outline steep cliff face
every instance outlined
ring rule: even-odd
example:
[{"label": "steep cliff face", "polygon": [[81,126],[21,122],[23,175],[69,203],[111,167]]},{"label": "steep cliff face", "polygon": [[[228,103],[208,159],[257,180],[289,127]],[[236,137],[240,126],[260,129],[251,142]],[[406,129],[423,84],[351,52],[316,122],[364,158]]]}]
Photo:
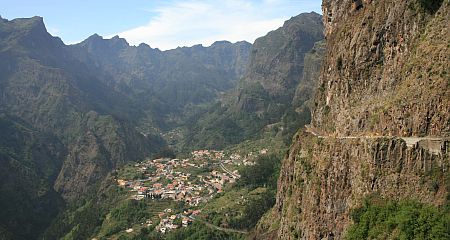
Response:
[{"label": "steep cliff face", "polygon": [[63,144],[54,137],[54,136],[43,134],[16,118],[0,114],[0,174],[1,178],[0,185],[0,205],[2,209],[0,213],[0,239],[31,239],[38,233],[42,232],[52,220],[63,206],[63,202],[61,198],[53,188],[53,182],[56,177],[61,166],[64,150]]},{"label": "steep cliff face", "polygon": [[237,90],[237,98],[234,108],[239,112],[258,112],[262,114],[270,112],[270,105],[288,105],[289,101],[292,100],[296,87],[301,83],[304,66],[305,55],[313,48],[316,42],[323,40],[323,26],[320,14],[314,13],[304,13],[292,18],[284,23],[282,27],[269,33],[265,36],[257,39],[252,47],[248,69]]},{"label": "steep cliff face", "polygon": [[103,75],[102,80],[109,86],[133,99],[138,104],[137,108],[142,109],[144,114],[138,121],[140,129],[145,132],[150,132],[148,126],[150,122],[155,127],[167,130],[181,121],[185,108],[194,105],[206,104],[217,99],[221,92],[230,90],[243,75],[247,65],[251,44],[247,42],[232,43],[225,41],[216,42],[209,47],[198,45],[165,51],[154,49],[147,45],[131,46],[123,39],[116,36],[110,39],[105,39],[95,34],[79,44],[69,46],[71,53],[84,63],[93,68],[99,75]]},{"label": "steep cliff face", "polygon": [[430,135],[442,136],[450,134],[450,113],[448,109],[450,98],[448,67],[450,52],[448,45],[449,27],[448,1],[437,0],[429,1],[410,0],[393,2],[389,1],[324,1],[323,7],[327,42],[327,51],[319,89],[320,94],[316,95],[312,124],[325,130],[340,135],[376,133],[382,135],[415,136]]},{"label": "steep cliff face", "polygon": [[279,28],[256,40],[250,51],[249,62],[245,73],[234,89],[222,95],[220,102],[205,111],[192,117],[188,122],[188,131],[186,135],[185,145],[191,147],[195,146],[199,147],[220,148],[232,144],[236,144],[248,139],[262,139],[265,132],[275,133],[276,139],[270,140],[289,143],[292,137],[300,126],[310,122],[310,102],[316,85],[324,51],[322,16],[312,11],[311,13],[303,13],[288,20]]},{"label": "steep cliff face", "polygon": [[342,239],[352,222],[350,212],[359,207],[367,197],[375,195],[387,200],[399,200],[410,199],[440,207],[448,202],[450,179],[448,173],[450,169],[449,131],[450,125],[449,117],[450,97],[448,76],[449,48],[448,43],[449,1],[344,1],[323,1],[325,29],[327,41],[326,54],[314,103],[312,124],[307,131],[300,131],[296,136],[294,142],[283,163],[278,184],[277,204],[261,221],[256,230],[256,238],[277,239]]},{"label": "steep cliff face", "polygon": [[280,239],[324,239],[341,239],[352,222],[350,218],[350,211],[361,206],[366,197],[376,194],[386,199],[412,199],[439,206],[444,204],[448,195],[448,173],[450,164],[449,151],[449,140],[438,143],[439,154],[433,153],[419,144],[409,147],[404,140],[397,138],[359,138],[355,139],[319,138],[312,136],[308,133],[299,133],[296,137],[296,141],[284,161],[278,184],[278,195],[276,204],[269,216],[262,222],[269,221],[271,216],[279,219],[278,226],[265,223],[259,226],[261,232],[271,232]]},{"label": "steep cliff face", "polygon": [[324,41],[316,42],[313,48],[309,52],[305,54],[304,63],[304,67],[302,76],[300,82],[302,83],[297,86],[292,102],[292,104],[296,109],[296,111],[300,111],[306,107],[310,110],[313,100],[314,93],[317,85],[321,70],[323,59],[325,55],[325,50],[326,44],[325,39]]},{"label": "steep cliff face", "polygon": [[68,144],[68,152],[64,160],[62,167],[54,184],[55,189],[64,197],[71,200],[76,199],[80,196],[89,191],[91,187],[101,182],[108,173],[131,160],[137,161],[149,156],[159,150],[162,145],[161,141],[152,137],[148,138],[139,133],[127,124],[116,120],[112,117],[107,115],[100,115],[94,111],[90,111],[81,118],[73,127],[81,132]]}]

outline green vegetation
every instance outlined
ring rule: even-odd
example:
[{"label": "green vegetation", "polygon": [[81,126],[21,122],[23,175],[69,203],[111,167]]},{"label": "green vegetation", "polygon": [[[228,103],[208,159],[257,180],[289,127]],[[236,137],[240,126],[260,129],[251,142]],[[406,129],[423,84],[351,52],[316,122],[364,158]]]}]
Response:
[{"label": "green vegetation", "polygon": [[252,229],[257,223],[264,214],[271,208],[272,208],[275,203],[275,191],[267,189],[265,191],[261,192],[257,198],[250,198],[245,204],[242,213],[242,215],[237,218],[230,219],[229,226],[236,229]]},{"label": "green vegetation", "polygon": [[57,216],[50,227],[46,231],[44,235],[44,239],[59,239],[63,238],[68,239],[89,239],[100,227],[105,219],[107,212],[126,198],[126,194],[124,190],[116,186],[111,181],[111,186],[99,192],[91,191],[87,194],[80,201],[72,203],[66,207],[66,209]]},{"label": "green vegetation", "polygon": [[105,236],[110,236],[123,230],[135,223],[144,222],[152,216],[148,210],[147,212],[147,204],[143,201],[128,200],[121,203],[117,206],[112,209],[109,214],[105,222],[100,235]]},{"label": "green vegetation", "polygon": [[235,188],[228,190],[205,205],[203,209],[206,221],[216,226],[239,230],[248,230],[254,227],[263,214],[267,212],[272,207],[275,202],[275,192],[266,188],[258,188],[254,189],[242,188]]},{"label": "green vegetation", "polygon": [[384,201],[383,199],[371,198],[366,200],[363,207],[353,210],[351,216],[354,223],[348,231],[345,238],[349,240],[355,239],[437,239],[450,239],[450,211],[427,204],[419,203],[415,201]]},{"label": "green vegetation", "polygon": [[176,158],[176,154],[175,154],[174,150],[166,146],[164,147],[158,152],[156,154],[154,157],[155,158]]},{"label": "green vegetation", "polygon": [[[122,188],[116,186],[114,182],[110,182],[110,186],[100,192],[91,192],[81,201],[70,205],[54,220],[52,226],[45,232],[44,239],[89,239],[95,236],[101,239],[108,239],[112,237],[122,239],[141,239],[141,237],[156,236],[152,231],[159,219],[157,215],[162,212],[167,208],[176,209],[183,207],[172,201],[153,201],[149,200],[137,201],[129,198],[129,192]],[[155,223],[149,227],[142,226],[141,223],[145,223],[149,218]],[[136,231],[132,234],[125,233],[124,231],[132,226]]]},{"label": "green vegetation", "polygon": [[230,224],[233,228],[250,229],[254,227],[259,220],[275,203],[275,199],[277,184],[281,163],[281,158],[274,154],[270,155],[260,155],[256,161],[256,164],[252,166],[248,166],[241,170],[241,177],[238,182],[238,186],[250,189],[256,189],[252,191],[256,191],[260,186],[266,188],[266,190],[259,193],[259,198],[252,198],[246,203],[241,216],[239,218],[231,220]]},{"label": "green vegetation", "polygon": [[[126,192],[116,186],[112,179],[104,180],[113,169],[148,156],[175,157],[174,151],[165,145],[159,134],[180,128],[181,148],[213,147],[224,148],[248,139],[257,145],[259,140],[268,137],[267,143],[274,148],[290,142],[291,135],[310,118],[308,110],[298,111],[291,104],[303,65],[303,56],[316,40],[323,39],[321,17],[317,14],[304,14],[303,17],[295,17],[287,23],[294,32],[279,30],[261,42],[266,52],[261,59],[255,59],[258,75],[254,79],[280,79],[279,86],[287,87],[288,93],[272,94],[259,83],[251,84],[242,91],[242,106],[234,108],[232,101],[217,102],[222,93],[232,89],[244,74],[250,53],[250,44],[243,42],[236,43],[218,42],[207,48],[199,46],[162,52],[145,46],[129,47],[125,40],[117,38],[106,40],[93,36],[80,44],[67,46],[46,32],[42,18],[22,19],[11,21],[0,19],[0,49],[4,55],[0,64],[0,87],[3,96],[0,111],[10,114],[16,124],[12,127],[0,122],[0,159],[4,164],[0,164],[0,208],[6,209],[0,213],[0,238],[32,239],[44,233],[44,239],[89,239],[96,235],[138,239],[153,233],[148,228],[141,228],[138,233],[128,236],[121,233],[123,229],[154,215],[152,211],[165,203],[134,202],[129,200]],[[237,185],[252,197],[245,198],[238,216],[229,221],[236,227],[249,228],[255,224],[259,216],[274,203],[276,171],[280,168],[273,159],[260,159],[254,170],[244,168],[244,180]],[[125,168],[116,175],[128,179],[143,178],[142,174]],[[296,35],[301,32],[309,35],[299,42]],[[281,62],[275,66],[260,67],[270,62]],[[204,172],[206,168],[193,171],[195,175]],[[251,171],[262,171],[258,176]]]},{"label": "green vegetation", "polygon": [[284,115],[282,119],[282,123],[283,129],[282,134],[283,140],[286,146],[289,146],[292,142],[292,138],[297,131],[302,127],[311,122],[311,113],[309,108],[304,108],[299,111],[297,111],[293,108],[289,108]]},{"label": "green vegetation", "polygon": [[31,239],[40,234],[47,228],[51,221],[62,207],[62,201],[56,192],[53,190],[51,181],[56,177],[59,165],[58,160],[57,153],[62,150],[62,146],[55,138],[38,132],[16,119],[6,116],[0,115],[0,209],[0,239]]},{"label": "green vegetation", "polygon": [[206,217],[206,221],[217,226],[235,229],[250,229],[254,227],[259,220],[275,203],[275,198],[278,175],[281,161],[276,154],[259,156],[256,160],[256,164],[252,166],[246,166],[241,171],[241,179],[238,180],[237,184],[230,189],[227,189],[224,194],[219,195],[205,206],[204,210]]},{"label": "green vegetation", "polygon": [[443,0],[418,0],[419,3],[421,7],[430,13],[433,14],[440,8],[443,2]]},{"label": "green vegetation", "polygon": [[276,155],[273,154],[269,155],[260,155],[256,161],[256,164],[252,166],[248,166],[244,167],[241,171],[241,177],[238,182],[238,186],[251,188],[262,187],[267,187],[275,190],[277,186],[277,181],[281,164],[281,159]]},{"label": "green vegetation", "polygon": [[337,58],[336,67],[338,70],[342,70],[343,66],[343,60],[341,56],[340,56]]},{"label": "green vegetation", "polygon": [[117,176],[119,179],[123,179],[132,180],[142,179],[145,177],[143,172],[139,172],[135,170],[134,163],[130,163],[120,168],[117,172]]}]

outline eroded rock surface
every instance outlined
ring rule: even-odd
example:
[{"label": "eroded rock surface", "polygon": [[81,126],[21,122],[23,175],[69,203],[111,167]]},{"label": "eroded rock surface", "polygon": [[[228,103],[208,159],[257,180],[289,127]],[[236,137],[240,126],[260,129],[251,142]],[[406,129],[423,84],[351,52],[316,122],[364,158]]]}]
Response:
[{"label": "eroded rock surface", "polygon": [[450,53],[448,45],[449,27],[449,1],[397,1],[343,0],[337,1],[323,0],[325,31],[327,46],[319,84],[315,95],[312,124],[317,134],[300,130],[284,160],[279,179],[276,206],[261,220],[252,236],[256,239],[342,239],[351,223],[350,211],[360,206],[365,198],[375,194],[382,198],[396,200],[411,199],[437,206],[443,205],[448,199],[449,173],[450,95],[448,67]]}]

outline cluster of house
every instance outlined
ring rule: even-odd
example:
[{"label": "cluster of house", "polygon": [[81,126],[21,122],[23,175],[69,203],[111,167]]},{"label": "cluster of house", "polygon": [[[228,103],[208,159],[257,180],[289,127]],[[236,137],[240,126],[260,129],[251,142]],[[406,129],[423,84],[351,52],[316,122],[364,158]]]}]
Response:
[{"label": "cluster of house", "polygon": [[[244,156],[234,153],[226,157],[223,151],[205,150],[191,151],[191,158],[183,159],[174,159],[164,158],[148,160],[134,165],[133,171],[137,172],[136,176],[143,176],[138,179],[131,180],[121,179],[117,179],[118,185],[130,190],[133,199],[137,200],[148,199],[167,199],[185,202],[189,208],[182,213],[172,213],[172,209],[166,209],[159,214],[160,221],[155,230],[165,233],[181,227],[187,227],[195,218],[200,212],[200,210],[195,210],[195,207],[210,200],[217,193],[222,192],[225,184],[230,183],[234,183],[240,176],[237,170],[229,170],[228,167],[234,165],[251,165],[255,164],[254,160],[258,154],[249,153]],[[259,154],[266,154],[268,149],[262,149]],[[153,223],[149,220],[146,225],[150,226]],[[133,231],[133,229],[127,229],[127,231]],[[199,171],[191,171],[196,169]]]},{"label": "cluster of house", "polygon": [[[133,198],[137,200],[141,200],[145,198],[156,199],[169,199],[177,201],[183,201],[192,206],[197,206],[201,203],[206,202],[214,196],[214,194],[222,192],[225,184],[235,182],[239,176],[236,171],[232,172],[220,168],[225,154],[221,151],[200,150],[192,152],[192,158],[182,159],[172,159],[164,158],[145,161],[134,166],[135,171],[144,177],[140,179],[133,180],[117,179],[118,185],[126,188],[133,192]],[[202,169],[201,173],[194,175],[191,174],[192,169]],[[214,163],[212,160],[221,160]]]},{"label": "cluster of house", "polygon": [[168,208],[170,209],[165,209],[164,212],[159,213],[160,222],[159,223],[155,228],[158,232],[159,231],[164,234],[168,232],[182,227],[186,227],[190,225],[198,214],[202,211],[198,210],[190,210],[192,209],[187,210],[182,213],[172,214],[172,209]]},{"label": "cluster of house", "polygon": [[210,160],[221,160],[225,157],[225,153],[223,151],[209,150],[198,150],[191,152],[191,156],[192,155],[194,159],[198,159],[207,158]]}]

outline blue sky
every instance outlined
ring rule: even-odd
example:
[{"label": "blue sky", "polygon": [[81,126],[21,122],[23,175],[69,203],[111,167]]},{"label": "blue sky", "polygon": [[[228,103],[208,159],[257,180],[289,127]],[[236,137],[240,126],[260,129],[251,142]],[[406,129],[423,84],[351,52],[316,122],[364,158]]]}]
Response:
[{"label": "blue sky", "polygon": [[163,50],[175,48],[179,46],[191,46],[195,44],[202,44],[206,46],[218,40],[228,40],[234,42],[242,40],[252,42],[258,37],[265,35],[268,31],[273,30],[281,26],[285,20],[300,13],[314,11],[321,13],[321,0],[210,0],[206,1],[194,0],[65,0],[0,0],[0,15],[4,18],[11,19],[21,17],[42,16],[49,32],[53,35],[61,37],[66,44],[78,43],[94,33],[110,38],[115,35],[126,38],[130,44],[137,45],[142,42]]}]

